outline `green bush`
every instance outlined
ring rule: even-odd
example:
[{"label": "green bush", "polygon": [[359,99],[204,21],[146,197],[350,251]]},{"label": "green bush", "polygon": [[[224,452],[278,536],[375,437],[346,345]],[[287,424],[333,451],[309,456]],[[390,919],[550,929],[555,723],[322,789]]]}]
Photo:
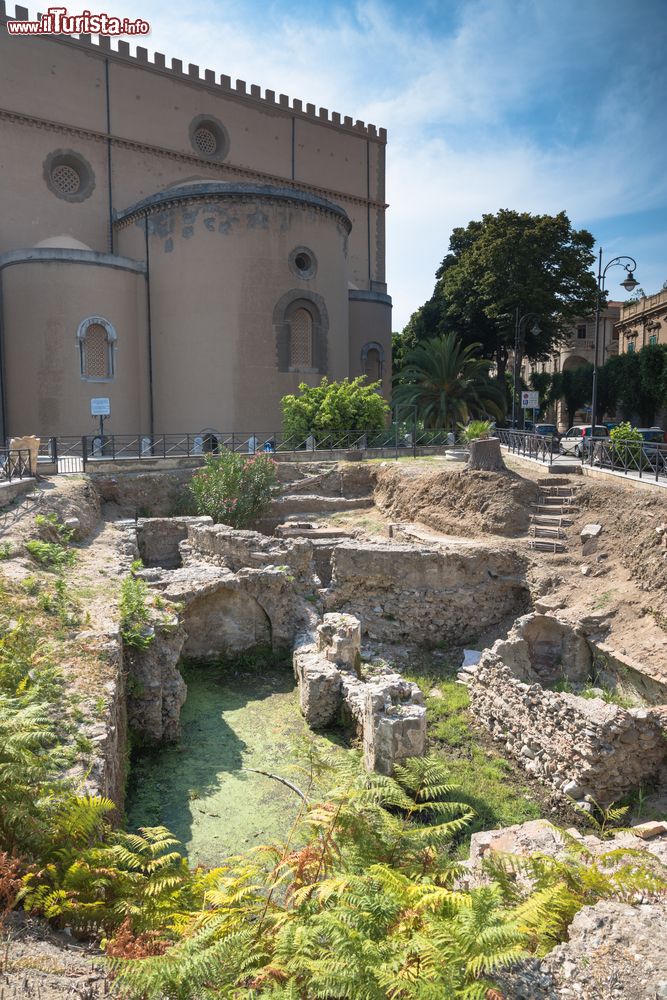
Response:
[{"label": "green bush", "polygon": [[59,521],[56,513],[52,513],[45,515],[37,515],[35,518],[35,524],[38,528],[43,540],[56,542],[64,546],[69,545],[73,539],[74,529],[66,526]]},{"label": "green bush", "polygon": [[295,448],[302,445],[308,436],[312,435],[318,443],[337,434],[343,439],[345,432],[379,430],[383,428],[389,407],[378,391],[381,386],[381,382],[367,383],[364,375],[353,380],[345,379],[340,382],[331,382],[325,377],[314,388],[301,382],[298,395],[288,395],[282,398],[283,428],[284,434],[294,441]]},{"label": "green bush", "polygon": [[62,569],[66,566],[70,565],[76,560],[75,552],[66,548],[58,542],[48,542],[40,540],[31,540],[26,543],[26,549],[34,560],[41,565],[46,568]]},{"label": "green bush", "polygon": [[243,528],[260,515],[269,503],[276,480],[275,461],[266,453],[247,457],[224,449],[217,455],[207,455],[204,467],[196,471],[192,478],[189,489],[197,514],[211,516],[215,522],[229,525],[235,528]]},{"label": "green bush", "polygon": [[73,535],[73,529],[67,527],[59,522],[56,514],[52,513],[47,515],[36,515],[35,524],[39,531],[41,538],[26,542],[26,549],[35,561],[46,568],[61,570],[67,566],[72,565],[76,557],[75,552],[69,548]]},{"label": "green bush", "polygon": [[629,422],[623,422],[611,430],[610,434],[612,455],[616,461],[638,469],[643,462],[642,452],[643,438],[638,428],[632,427]]}]

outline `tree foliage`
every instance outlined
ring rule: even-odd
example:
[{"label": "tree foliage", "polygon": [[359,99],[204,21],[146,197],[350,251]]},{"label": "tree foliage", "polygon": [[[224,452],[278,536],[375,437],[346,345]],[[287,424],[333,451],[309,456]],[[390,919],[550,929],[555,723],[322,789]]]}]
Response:
[{"label": "tree foliage", "polygon": [[596,282],[592,271],[594,238],[588,231],[573,229],[565,212],[554,215],[535,215],[505,209],[453,230],[448,252],[437,272],[434,294],[412,317],[402,333],[407,347],[450,331],[457,332],[465,344],[480,343],[483,356],[494,361],[499,381],[503,380],[509,352],[514,346],[516,315],[536,314],[541,332],[533,333],[531,321],[523,325],[520,354],[534,360],[547,359],[574,318],[591,312],[595,306]]},{"label": "tree foliage", "polygon": [[489,377],[489,362],[478,357],[478,344],[465,346],[456,334],[447,334],[419,344],[406,356],[406,364],[399,376],[394,392],[394,402],[398,405],[416,406],[420,417],[427,427],[453,429],[457,423],[466,421],[472,417],[494,416],[500,418],[504,415],[505,393]]},{"label": "tree foliage", "polygon": [[347,378],[339,382],[330,381],[324,376],[319,385],[312,387],[303,382],[299,386],[299,395],[286,395],[282,400],[283,432],[299,446],[311,435],[319,442],[332,436],[343,435],[350,431],[380,430],[384,425],[389,406],[379,393],[381,382],[367,383],[365,375],[351,380]]}]

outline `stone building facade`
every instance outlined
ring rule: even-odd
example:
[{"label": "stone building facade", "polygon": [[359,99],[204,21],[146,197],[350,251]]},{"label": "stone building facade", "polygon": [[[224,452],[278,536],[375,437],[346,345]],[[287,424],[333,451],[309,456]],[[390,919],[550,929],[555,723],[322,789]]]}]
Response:
[{"label": "stone building facade", "polygon": [[[537,372],[546,372],[550,374],[579,368],[586,364],[593,364],[595,350],[595,315],[579,318],[574,322],[556,351],[548,360],[534,363],[524,358],[521,375],[525,383],[530,386],[530,376]],[[605,308],[601,310],[600,319],[598,353],[598,362],[600,366],[619,353],[619,333],[617,325],[624,304],[617,301],[610,301]],[[551,409],[548,415],[549,419],[557,424],[560,431],[566,431],[569,427],[566,408],[560,399]],[[575,416],[575,423],[585,424],[590,417],[586,410],[580,410]]]},{"label": "stone building facade", "polygon": [[636,301],[628,302],[624,304],[616,327],[621,353],[632,353],[652,344],[667,344],[667,288],[651,296],[644,296]]},{"label": "stone building facade", "polygon": [[391,374],[391,302],[385,285],[385,131],[330,111],[172,59],[102,37],[97,45],[89,36],[10,36],[4,27],[8,19],[27,20],[28,11],[20,7],[10,16],[0,2],[0,414],[0,438],[21,434],[78,435],[95,431],[89,401],[96,396],[110,398],[109,431],[119,434],[200,433],[210,431],[268,432],[280,430],[280,399],[300,384],[367,374],[389,394]]}]

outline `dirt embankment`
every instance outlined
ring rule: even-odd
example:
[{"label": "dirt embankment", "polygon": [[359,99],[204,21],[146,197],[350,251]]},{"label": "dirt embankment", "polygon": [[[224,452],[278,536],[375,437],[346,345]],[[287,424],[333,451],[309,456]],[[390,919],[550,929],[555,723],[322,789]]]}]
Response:
[{"label": "dirt embankment", "polygon": [[667,494],[655,487],[645,491],[615,486],[611,483],[593,483],[589,480],[583,484],[579,496],[580,515],[577,521],[577,528],[588,522],[597,522],[603,525],[602,543],[609,556],[625,568],[643,591],[650,592],[652,603],[663,608],[667,606]]},{"label": "dirt embankment", "polygon": [[379,468],[375,492],[375,502],[385,515],[399,521],[417,521],[444,533],[467,536],[490,534],[510,537],[524,533],[528,529],[531,504],[536,502],[539,492],[537,484],[510,471],[500,473],[393,465]]}]

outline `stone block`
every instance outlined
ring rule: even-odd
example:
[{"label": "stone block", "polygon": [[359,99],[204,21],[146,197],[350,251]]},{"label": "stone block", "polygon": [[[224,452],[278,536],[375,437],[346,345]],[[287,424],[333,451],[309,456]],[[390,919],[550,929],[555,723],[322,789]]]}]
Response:
[{"label": "stone block", "polygon": [[602,525],[598,523],[587,523],[582,529],[580,533],[580,537],[583,542],[593,538],[597,538],[602,532]]}]

